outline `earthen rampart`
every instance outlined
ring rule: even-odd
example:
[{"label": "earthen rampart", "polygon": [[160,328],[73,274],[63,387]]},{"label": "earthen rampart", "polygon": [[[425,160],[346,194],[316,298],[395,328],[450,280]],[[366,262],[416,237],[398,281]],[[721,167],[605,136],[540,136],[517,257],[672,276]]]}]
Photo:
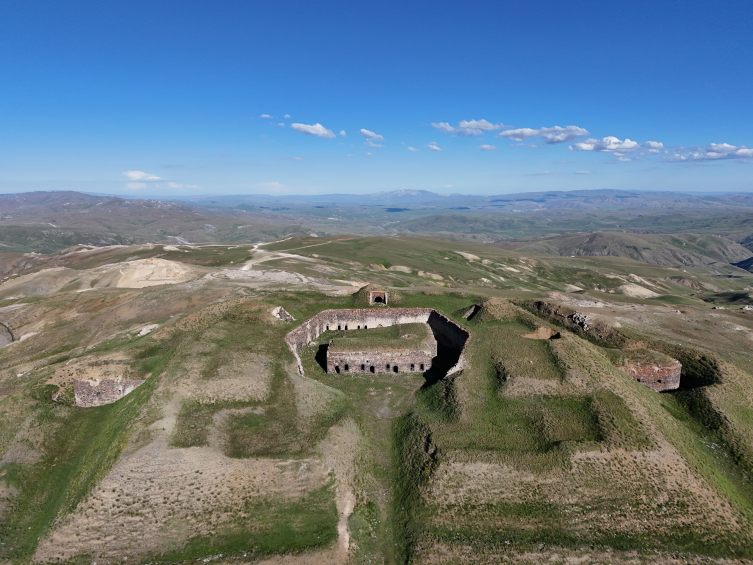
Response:
[{"label": "earthen rampart", "polygon": [[[428,324],[440,348],[453,354],[456,360],[446,374],[454,373],[463,369],[465,347],[470,337],[469,332],[437,311],[430,308],[371,308],[367,309],[347,309],[325,310],[317,314],[287,334],[286,341],[294,355],[298,364],[299,372],[303,375],[303,369],[300,354],[305,347],[327,330],[352,330],[391,326],[396,324],[423,323]],[[388,363],[385,359],[384,366]]]}]

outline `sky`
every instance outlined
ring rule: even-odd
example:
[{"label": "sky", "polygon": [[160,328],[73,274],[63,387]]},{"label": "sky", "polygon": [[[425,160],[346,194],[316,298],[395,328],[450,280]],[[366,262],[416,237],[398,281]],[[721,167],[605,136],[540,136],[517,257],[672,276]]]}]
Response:
[{"label": "sky", "polygon": [[381,1],[131,0],[127,2],[0,0],[0,193],[40,190],[75,190],[143,198],[195,195],[361,193],[413,189],[443,193],[492,194],[547,190],[612,189],[724,192],[753,190],[753,2],[747,0],[577,1]]}]

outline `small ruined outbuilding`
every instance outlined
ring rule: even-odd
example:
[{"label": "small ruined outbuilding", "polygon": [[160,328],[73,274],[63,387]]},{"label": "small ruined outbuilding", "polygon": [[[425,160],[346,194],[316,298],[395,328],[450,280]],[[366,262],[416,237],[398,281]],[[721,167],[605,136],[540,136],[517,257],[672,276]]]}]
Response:
[{"label": "small ruined outbuilding", "polygon": [[437,352],[437,342],[426,323],[411,323],[348,332],[345,336],[333,338],[330,342],[327,353],[327,373],[423,372],[428,371]]},{"label": "small ruined outbuilding", "polygon": [[370,290],[368,297],[369,301],[369,305],[386,305],[388,302],[388,292],[381,290]]},{"label": "small ruined outbuilding", "polygon": [[641,349],[624,351],[625,358],[622,363],[621,370],[640,383],[659,392],[678,389],[680,384],[682,366],[679,361],[656,351]]},{"label": "small ruined outbuilding", "polygon": [[285,321],[293,321],[296,319],[286,311],[281,305],[272,310],[272,315],[278,319]]}]

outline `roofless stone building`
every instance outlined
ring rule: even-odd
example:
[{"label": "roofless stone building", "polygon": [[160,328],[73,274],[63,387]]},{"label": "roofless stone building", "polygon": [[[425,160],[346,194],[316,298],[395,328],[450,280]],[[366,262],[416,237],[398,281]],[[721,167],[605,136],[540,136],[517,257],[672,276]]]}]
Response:
[{"label": "roofless stone building", "polygon": [[[438,357],[443,359],[442,370],[447,376],[463,369],[466,344],[470,338],[469,332],[436,310],[429,308],[378,308],[325,310],[314,316],[286,335],[286,342],[295,356],[300,373],[304,374],[300,353],[310,343],[327,330],[340,330],[344,331],[377,329],[404,324],[418,324],[428,326],[427,337],[407,343],[411,338],[407,338],[401,343],[401,336],[415,333],[410,331],[401,332],[390,344],[390,352],[382,351],[377,347],[354,348],[353,343],[342,342],[342,347],[334,339],[333,351],[329,352],[327,369],[330,370],[329,359],[339,359],[338,365],[332,364],[331,371],[336,372],[335,367],[339,366],[341,372],[361,372],[361,365],[365,366],[362,372],[370,372],[373,364],[375,373],[386,371],[388,363],[392,373],[397,365],[398,372],[410,372],[412,363],[414,372],[421,372],[420,365],[424,364],[424,372],[435,366]],[[431,358],[423,355],[434,354]],[[355,331],[353,337],[358,337]]]},{"label": "roofless stone building", "polygon": [[423,323],[413,323],[358,330],[330,340],[327,354],[327,372],[331,373],[424,372],[431,368],[433,360],[438,354],[437,343],[428,325]]}]

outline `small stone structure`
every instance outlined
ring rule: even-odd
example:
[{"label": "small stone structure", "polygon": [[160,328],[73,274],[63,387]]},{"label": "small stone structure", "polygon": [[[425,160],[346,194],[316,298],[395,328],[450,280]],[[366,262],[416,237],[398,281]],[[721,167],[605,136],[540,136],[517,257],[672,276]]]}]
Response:
[{"label": "small stone structure", "polygon": [[83,407],[90,407],[113,403],[134,390],[139,386],[145,382],[145,380],[117,380],[105,379],[97,381],[82,380],[74,379],[73,383],[76,406]]},{"label": "small stone structure", "polygon": [[622,351],[625,356],[621,369],[629,376],[641,383],[659,392],[678,389],[680,384],[682,366],[679,361],[661,353],[645,349]]},{"label": "small stone structure", "polygon": [[277,306],[272,312],[273,316],[281,320],[288,321],[293,321],[296,319],[286,311],[282,306]]},{"label": "small stone structure", "polygon": [[302,350],[325,331],[334,330],[364,329],[390,326],[398,324],[421,323],[428,324],[439,348],[445,351],[452,364],[448,370],[447,376],[463,369],[465,349],[470,338],[469,332],[437,311],[429,308],[372,308],[370,309],[347,309],[325,310],[317,314],[286,335],[286,342],[295,356],[300,373],[304,374],[300,356]]},{"label": "small stone structure", "polygon": [[[420,328],[420,324],[412,324],[408,327],[418,328],[424,334],[416,336],[406,335],[393,339],[385,340],[381,343],[368,344],[357,339],[337,338],[331,340],[327,352],[327,373],[344,373],[353,372],[357,373],[408,372],[426,372],[431,368],[433,359],[437,356],[437,343],[428,327]],[[370,330],[360,330],[366,332]]]},{"label": "small stone structure", "polygon": [[369,305],[381,304],[386,305],[388,302],[388,293],[385,291],[369,291]]},{"label": "small stone structure", "polygon": [[463,316],[464,319],[469,320],[473,319],[482,309],[482,305],[478,304],[474,304]]}]

